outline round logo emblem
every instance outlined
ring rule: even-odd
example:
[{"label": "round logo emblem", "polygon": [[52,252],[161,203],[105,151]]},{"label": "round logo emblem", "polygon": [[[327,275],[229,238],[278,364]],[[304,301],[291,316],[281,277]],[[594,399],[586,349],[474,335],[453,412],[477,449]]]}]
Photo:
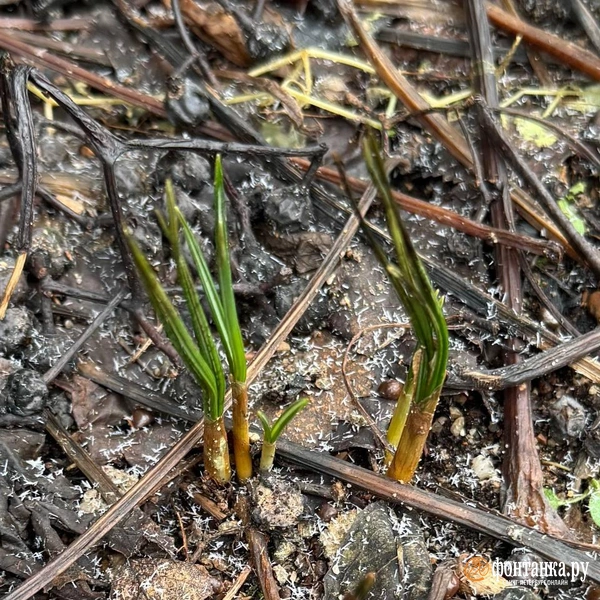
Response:
[{"label": "round logo emblem", "polygon": [[472,582],[480,582],[489,577],[492,570],[492,565],[489,560],[482,556],[473,556],[463,561],[462,568],[463,574],[466,579]]}]

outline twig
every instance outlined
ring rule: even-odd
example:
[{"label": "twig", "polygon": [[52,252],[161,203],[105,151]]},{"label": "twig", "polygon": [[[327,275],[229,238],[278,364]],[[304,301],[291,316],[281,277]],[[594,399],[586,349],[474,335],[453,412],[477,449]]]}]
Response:
[{"label": "twig", "polygon": [[33,223],[33,203],[37,180],[35,137],[32,112],[27,98],[26,83],[30,69],[25,67],[15,67],[10,57],[4,56],[0,68],[0,92],[2,96],[2,106],[8,141],[12,156],[18,169],[21,183],[21,194],[19,228],[14,245],[18,255],[15,267],[0,301],[0,321],[4,318],[13,292],[17,284],[30,249]]},{"label": "twig", "polygon": [[594,54],[562,38],[544,31],[528,24],[491,3],[486,3],[487,16],[492,23],[499,28],[515,35],[521,35],[526,42],[536,47],[565,64],[584,73],[596,81],[600,81],[600,59]]},{"label": "twig", "polygon": [[354,9],[350,0],[337,0],[338,8],[348,25],[360,42],[361,47],[375,68],[379,77],[401,101],[411,113],[419,113],[416,118],[424,128],[441,141],[458,162],[470,169],[472,168],[472,161],[469,151],[462,136],[452,127],[442,115],[434,113],[422,113],[428,111],[430,107],[404,76],[400,74],[389,58],[384,54],[364,28]]},{"label": "twig", "polygon": [[[442,225],[447,226],[484,241],[492,245],[500,244],[534,253],[543,255],[551,260],[556,261],[560,259],[561,251],[560,246],[554,242],[536,239],[497,228],[487,226],[459,215],[451,210],[440,207],[397,191],[393,191],[393,196],[398,205],[403,209],[411,213],[426,217]],[[322,180],[341,185],[341,180],[338,172],[332,168],[321,166],[317,172],[317,178]],[[368,185],[366,181],[349,176],[347,178],[353,190],[362,193]],[[308,168],[309,164],[304,158],[292,158],[292,162],[304,168]],[[340,205],[331,203],[338,209]]]},{"label": "twig", "polygon": [[244,534],[249,547],[250,556],[253,564],[254,570],[259,581],[263,595],[266,600],[280,600],[279,589],[273,573],[272,567],[268,552],[268,539],[266,535],[257,530],[251,525],[249,504],[247,497],[240,497],[236,505],[236,513],[241,520],[244,526]]},{"label": "twig", "polygon": [[241,588],[244,584],[248,577],[251,572],[251,568],[247,565],[240,573],[232,586],[225,595],[222,600],[234,600],[234,599]]},{"label": "twig", "polygon": [[502,151],[503,155],[517,173],[535,190],[545,209],[552,217],[574,248],[580,252],[582,257],[600,280],[600,256],[597,249],[588,242],[575,228],[566,215],[562,212],[554,199],[535,174],[518,154],[488,108],[484,99],[478,96],[473,99],[482,125],[485,129],[487,134]]},{"label": "twig", "polygon": [[128,293],[128,289],[121,289],[115,296],[111,302],[104,308],[73,344],[45,374],[41,377],[47,385],[60,373],[65,366],[75,355],[87,340],[106,319],[125,297]]},{"label": "twig", "polygon": [[452,389],[497,391],[522,384],[543,376],[575,362],[588,355],[600,349],[600,327],[592,331],[534,356],[526,359],[519,363],[496,369],[481,371],[470,370],[457,367],[454,371],[449,373],[445,385],[447,389]]},{"label": "twig", "polygon": [[341,368],[342,377],[347,391],[352,401],[363,417],[381,448],[393,452],[383,434],[371,416],[360,402],[348,380],[347,365],[350,351],[362,336],[368,332],[386,328],[407,329],[411,327],[409,323],[383,323],[370,326],[360,330],[350,341],[347,346],[344,353]]},{"label": "twig", "polygon": [[46,430],[60,446],[65,453],[69,458],[86,477],[89,482],[96,485],[104,501],[108,504],[112,504],[118,500],[121,494],[118,488],[108,476],[93,460],[86,450],[74,441],[59,421],[50,411],[46,411],[44,415],[46,422]]}]

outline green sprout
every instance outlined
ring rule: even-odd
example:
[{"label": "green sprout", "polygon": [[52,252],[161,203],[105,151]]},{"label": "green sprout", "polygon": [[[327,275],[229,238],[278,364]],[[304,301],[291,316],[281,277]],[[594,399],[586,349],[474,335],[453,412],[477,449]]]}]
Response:
[{"label": "green sprout", "polygon": [[590,479],[587,491],[583,493],[575,495],[571,498],[561,499],[552,488],[544,488],[544,493],[551,506],[556,510],[562,507],[582,502],[588,498],[588,506],[589,514],[596,526],[600,528],[600,480],[594,479]]},{"label": "green sprout", "polygon": [[400,219],[392,194],[382,157],[373,133],[367,135],[363,144],[363,154],[371,177],[383,206],[394,250],[396,262],[391,262],[386,253],[363,222],[363,229],[379,261],[384,268],[409,317],[417,343],[403,392],[398,400],[387,434],[389,443],[395,451],[388,469],[388,476],[400,481],[411,481],[418,464],[426,441],[445,377],[448,357],[449,342],[447,325],[442,311],[443,301],[433,287],[422,263]]},{"label": "green sprout", "polygon": [[247,367],[244,346],[239,324],[233,289],[227,228],[222,165],[220,156],[216,156],[214,185],[215,195],[215,214],[216,218],[215,233],[216,262],[219,285],[218,292],[203,253],[189,225],[177,209],[179,221],[183,229],[184,236],[210,308],[214,323],[221,339],[230,370],[233,402],[233,432],[234,452],[237,475],[241,482],[252,477],[252,464],[250,452],[248,416]]},{"label": "green sprout", "polygon": [[191,319],[194,337],[189,333],[179,313],[166,294],[147,259],[134,241],[128,238],[134,261],[157,316],[163,325],[167,336],[203,391],[203,407],[205,418],[205,463],[209,475],[218,482],[230,481],[231,474],[226,432],[223,420],[226,386],[224,373],[219,354],[180,242],[180,232],[182,231],[205,295],[228,362],[232,381],[234,450],[238,475],[241,481],[252,476],[252,466],[249,447],[245,352],[235,304],[230,266],[222,167],[219,155],[215,164],[215,209],[216,219],[215,234],[216,262],[219,285],[218,291],[203,253],[190,227],[176,206],[172,181],[166,180],[167,215],[158,214],[159,223],[170,245],[177,269],[177,275]]},{"label": "green sprout", "polygon": [[264,472],[269,471],[273,465],[276,447],[276,442],[284,430],[296,416],[309,402],[307,398],[301,398],[288,407],[272,425],[267,416],[261,411],[257,411],[257,415],[262,424],[264,433],[260,464],[260,470]]}]

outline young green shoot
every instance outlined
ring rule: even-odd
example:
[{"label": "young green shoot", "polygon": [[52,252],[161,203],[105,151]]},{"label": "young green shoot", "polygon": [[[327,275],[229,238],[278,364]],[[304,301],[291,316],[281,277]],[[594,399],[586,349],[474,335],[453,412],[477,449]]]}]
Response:
[{"label": "young green shoot", "polygon": [[382,157],[373,133],[366,136],[363,146],[363,154],[371,177],[383,206],[396,260],[391,263],[387,254],[367,228],[363,229],[379,261],[384,268],[409,317],[417,343],[403,392],[398,401],[388,432],[388,441],[396,450],[388,470],[388,475],[396,480],[409,482],[414,475],[424,447],[446,374],[449,343],[447,325],[442,311],[443,301],[434,289],[422,263],[400,219],[392,194]]},{"label": "young green shoot", "polygon": [[257,411],[257,415],[262,424],[264,433],[262,450],[260,464],[260,471],[265,472],[270,471],[273,465],[276,447],[276,443],[279,437],[285,429],[295,417],[309,402],[307,398],[301,398],[289,406],[272,425],[267,416],[261,411]]},{"label": "young green shoot", "polygon": [[221,157],[217,156],[215,163],[214,188],[215,192],[215,242],[218,291],[202,251],[190,227],[179,210],[174,208],[193,262],[202,286],[229,365],[233,403],[233,437],[235,462],[238,479],[243,482],[252,476],[252,465],[250,451],[248,419],[247,367],[244,346],[237,313],[232,281],[226,215],[226,198],[224,187]]},{"label": "young green shoot", "polygon": [[220,483],[229,482],[231,475],[226,431],[223,420],[225,385],[223,371],[206,317],[195,292],[192,279],[177,242],[178,234],[172,220],[168,223],[161,219],[161,224],[173,248],[173,255],[177,265],[178,277],[183,289],[186,302],[191,316],[195,339],[191,335],[177,310],[166,293],[149,262],[135,241],[129,236],[128,241],[136,267],[158,318],[163,325],[166,334],[184,363],[203,391],[203,409],[205,417],[205,432],[204,447],[205,467],[211,478]]}]

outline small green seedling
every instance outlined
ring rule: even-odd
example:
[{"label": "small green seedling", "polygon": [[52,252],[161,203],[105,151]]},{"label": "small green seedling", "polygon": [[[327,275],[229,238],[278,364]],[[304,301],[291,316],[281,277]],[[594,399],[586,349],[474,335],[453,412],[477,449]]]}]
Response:
[{"label": "small green seedling", "polygon": [[560,508],[581,502],[589,498],[588,503],[589,514],[596,526],[600,528],[600,481],[595,479],[590,479],[588,488],[586,492],[579,494],[567,499],[561,499],[552,488],[544,488],[545,495],[550,505],[556,510]]},{"label": "small green seedling", "polygon": [[272,425],[267,416],[261,411],[257,411],[257,415],[261,422],[264,430],[263,443],[260,464],[260,470],[264,472],[269,471],[273,465],[277,440],[284,430],[294,418],[309,402],[307,398],[301,398],[288,407]]},{"label": "small green seedling", "polygon": [[202,251],[190,227],[176,206],[174,190],[170,179],[166,183],[167,215],[158,214],[159,223],[170,245],[177,269],[177,274],[191,319],[194,338],[189,333],[180,315],[162,287],[148,261],[134,241],[128,238],[133,258],[158,318],[163,324],[165,332],[186,366],[204,391],[203,404],[205,419],[205,463],[207,471],[214,480],[223,483],[230,480],[231,473],[226,431],[223,420],[226,384],[222,364],[188,264],[183,253],[180,237],[182,231],[201,283],[228,362],[232,381],[234,450],[239,480],[246,480],[253,474],[249,445],[245,352],[235,304],[230,266],[222,167],[219,155],[215,164],[215,213],[216,217],[215,236],[216,260],[219,288],[217,289]]},{"label": "small green seedling", "polygon": [[393,198],[383,159],[374,136],[371,132],[365,139],[363,146],[363,155],[371,177],[383,206],[395,256],[395,262],[391,261],[385,251],[362,221],[364,232],[380,263],[384,268],[409,317],[417,343],[403,392],[400,396],[388,430],[388,441],[395,450],[393,457],[389,457],[388,476],[399,481],[409,482],[416,471],[429,431],[446,374],[449,346],[448,330],[442,310],[443,300],[432,286],[426,271],[403,225]]},{"label": "small green seedling", "polygon": [[215,192],[215,214],[216,218],[215,233],[216,262],[219,286],[217,290],[203,253],[190,227],[177,209],[177,214],[195,267],[202,285],[229,364],[233,402],[233,442],[237,476],[240,481],[244,481],[252,477],[252,464],[250,452],[248,416],[247,367],[243,341],[238,319],[233,289],[226,218],[225,195],[221,157],[217,156],[215,166],[214,188]]}]

